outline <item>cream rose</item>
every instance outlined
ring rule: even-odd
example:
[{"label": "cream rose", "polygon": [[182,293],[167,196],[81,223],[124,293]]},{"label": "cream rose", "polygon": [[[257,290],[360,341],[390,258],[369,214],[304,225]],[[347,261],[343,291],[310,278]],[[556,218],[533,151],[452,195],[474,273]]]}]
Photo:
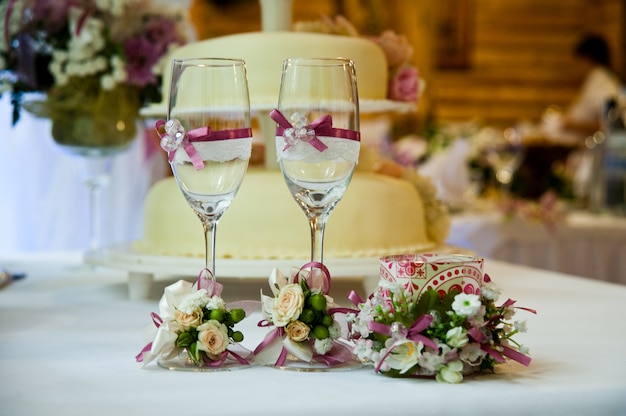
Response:
[{"label": "cream rose", "polygon": [[201,315],[202,317],[201,311],[197,311],[190,314],[181,311],[177,309],[174,313],[174,318],[177,323],[181,326],[184,331],[188,330],[191,327],[198,327],[201,323]]},{"label": "cream rose", "polygon": [[228,334],[226,325],[222,324],[216,320],[209,320],[197,328],[198,332],[198,336],[197,349],[206,352],[210,355],[215,356],[220,354],[225,351],[229,344]]},{"label": "cream rose", "polygon": [[277,327],[283,327],[292,321],[296,320],[300,315],[302,311],[304,303],[304,294],[299,284],[288,284],[282,287],[277,297],[274,299],[274,303],[272,311],[272,322]]},{"label": "cream rose", "polygon": [[300,321],[296,320],[297,321],[290,322],[286,327],[286,333],[290,339],[296,342],[300,342],[306,340],[308,336],[310,331],[310,327],[306,324]]}]

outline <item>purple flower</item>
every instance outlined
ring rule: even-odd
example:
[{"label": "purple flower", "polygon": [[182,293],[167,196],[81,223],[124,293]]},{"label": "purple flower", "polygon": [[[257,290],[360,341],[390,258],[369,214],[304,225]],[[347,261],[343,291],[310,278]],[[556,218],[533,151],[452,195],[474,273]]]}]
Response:
[{"label": "purple flower", "polygon": [[419,77],[417,68],[409,65],[403,65],[394,73],[389,83],[389,98],[393,100],[402,101],[417,101],[419,90]]},{"label": "purple flower", "polygon": [[127,80],[128,84],[143,87],[157,81],[155,74],[152,72],[152,68],[158,61],[162,55],[161,49],[160,45],[151,43],[149,39],[139,36],[128,39],[124,45],[124,49],[126,60],[126,68],[128,76]]}]

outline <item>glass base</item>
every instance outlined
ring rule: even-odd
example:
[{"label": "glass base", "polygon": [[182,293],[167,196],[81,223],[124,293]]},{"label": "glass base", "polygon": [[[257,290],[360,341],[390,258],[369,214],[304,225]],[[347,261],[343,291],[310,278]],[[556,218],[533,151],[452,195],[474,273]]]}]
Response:
[{"label": "glass base", "polygon": [[348,371],[358,369],[364,367],[363,363],[356,361],[351,361],[328,366],[326,364],[313,361],[311,362],[307,362],[295,360],[293,361],[287,360],[282,366],[270,365],[271,367],[282,370],[305,372],[321,372],[344,371]]},{"label": "glass base", "polygon": [[248,368],[254,366],[251,364],[243,364],[229,356],[220,366],[210,367],[212,366],[199,366],[189,360],[186,351],[173,358],[168,359],[160,358],[157,360],[157,364],[162,368],[173,371],[200,372],[206,372],[229,371]]}]

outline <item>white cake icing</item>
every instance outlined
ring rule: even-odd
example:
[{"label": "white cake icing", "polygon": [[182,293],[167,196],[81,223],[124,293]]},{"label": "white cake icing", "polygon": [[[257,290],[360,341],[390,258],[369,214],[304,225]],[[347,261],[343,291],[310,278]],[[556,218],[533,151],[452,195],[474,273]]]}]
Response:
[{"label": "white cake icing", "polygon": [[[313,33],[285,32],[250,32],[214,38],[188,44],[174,50],[168,58],[173,59],[209,57],[216,58],[234,58],[243,59],[246,63],[251,104],[252,109],[271,109],[277,105],[283,60],[287,58],[298,57],[339,57],[352,59],[355,63],[360,101],[378,101],[382,107],[386,101],[388,69],[385,56],[381,48],[373,42],[361,38]],[[163,117],[166,113],[166,96],[162,102],[141,110],[143,115]],[[167,97],[171,68],[167,67],[164,72],[163,91]]]},{"label": "white cake icing", "polygon": [[[397,178],[372,172],[379,162],[378,156],[365,149],[347,192],[330,216],[326,230],[325,258],[368,258],[394,254],[431,251],[441,247],[449,231],[449,217],[443,208],[435,199],[435,190],[430,181],[413,171],[406,178]],[[231,206],[220,220],[217,235],[216,255],[220,258],[251,259],[307,259],[310,254],[310,233],[305,215],[290,194],[280,171],[269,171],[261,167],[250,167]],[[146,199],[144,211],[144,235],[141,241],[135,242],[134,249],[140,252],[161,255],[203,257],[204,243],[201,223],[184,199],[173,178],[165,178],[152,187]]]}]

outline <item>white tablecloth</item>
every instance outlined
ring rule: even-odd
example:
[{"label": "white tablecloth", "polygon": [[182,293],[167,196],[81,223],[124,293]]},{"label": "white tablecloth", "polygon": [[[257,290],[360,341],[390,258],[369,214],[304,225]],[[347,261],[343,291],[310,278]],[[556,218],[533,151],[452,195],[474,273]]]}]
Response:
[{"label": "white tablecloth", "polygon": [[557,223],[552,230],[540,222],[517,219],[509,221],[503,219],[500,213],[494,210],[494,212],[466,213],[453,216],[451,231],[447,242],[452,245],[471,249],[483,257],[611,282],[626,284],[626,218],[578,212],[569,213],[564,221]]},{"label": "white tablecloth", "polygon": [[[0,415],[7,416],[61,414],[66,415],[207,415],[211,414],[262,415],[414,415],[419,414],[508,415],[626,415],[626,371],[624,317],[626,313],[626,287],[493,261],[486,261],[486,270],[503,291],[502,297],[518,299],[518,305],[537,309],[538,315],[517,312],[516,319],[527,319],[528,332],[518,339],[529,347],[534,360],[528,368],[512,363],[497,367],[496,373],[467,378],[461,385],[447,385],[424,379],[392,379],[377,375],[369,368],[343,372],[303,373],[256,367],[230,372],[198,373],[168,371],[151,364],[147,369],[138,369],[133,358],[144,344],[141,331],[150,323],[149,312],[157,310],[157,300],[163,286],[176,279],[155,282],[154,300],[132,301],[127,298],[126,273],[102,269],[91,270],[81,265],[79,256],[52,254],[0,259],[0,267],[27,272],[27,277],[0,290]],[[260,288],[267,290],[265,280],[224,280],[226,295],[256,299]],[[244,321],[248,344],[255,345],[264,334],[254,318]],[[357,280],[334,281],[334,298],[343,298],[350,288],[359,289]]]}]

